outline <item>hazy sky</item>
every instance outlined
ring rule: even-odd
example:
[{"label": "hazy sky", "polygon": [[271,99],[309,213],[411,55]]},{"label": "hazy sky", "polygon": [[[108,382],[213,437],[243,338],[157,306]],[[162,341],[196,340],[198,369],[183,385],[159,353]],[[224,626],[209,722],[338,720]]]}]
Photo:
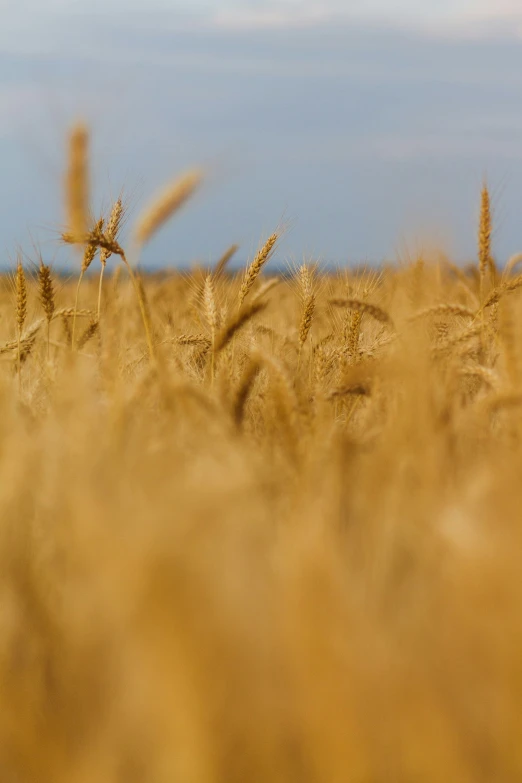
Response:
[{"label": "hazy sky", "polygon": [[3,198],[0,213],[0,258],[9,260],[19,244],[31,255],[33,241],[52,259],[63,216],[60,195],[65,131],[75,117],[84,116],[93,128],[93,173],[96,209],[125,187],[136,210],[156,188],[185,167],[202,163],[210,172],[204,193],[160,234],[147,253],[146,262],[212,261],[232,242],[241,242],[244,257],[282,220],[290,225],[281,255],[299,259],[304,255],[339,261],[379,260],[415,252],[423,243],[440,242],[459,260],[474,254],[476,208],[481,180],[487,175],[494,193],[497,223],[495,240],[500,259],[522,248],[522,1],[327,0],[90,0],[0,0],[0,154]]}]

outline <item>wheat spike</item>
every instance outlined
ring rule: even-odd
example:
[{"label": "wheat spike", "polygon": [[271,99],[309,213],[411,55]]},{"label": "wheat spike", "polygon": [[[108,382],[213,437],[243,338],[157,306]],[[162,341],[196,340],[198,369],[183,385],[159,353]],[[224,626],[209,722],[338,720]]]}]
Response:
[{"label": "wheat spike", "polygon": [[94,310],[88,309],[80,309],[76,310],[73,308],[60,308],[53,313],[53,319],[60,318],[71,318],[75,316],[80,317],[88,317],[92,318],[95,314]]},{"label": "wheat spike", "polygon": [[298,275],[301,297],[303,308],[299,328],[299,339],[300,351],[306,341],[311,328],[316,306],[316,302],[314,288],[314,275],[305,263],[298,269]]},{"label": "wheat spike", "polygon": [[88,147],[89,135],[86,125],[80,122],[73,127],[69,136],[69,147],[68,166],[66,176],[66,200],[68,235],[72,243],[83,242],[88,231],[89,199],[88,154]]},{"label": "wheat spike", "polygon": [[118,235],[124,215],[124,210],[122,198],[120,196],[114,204],[105,231],[105,236],[107,243],[100,251],[100,263],[104,266],[112,254],[110,247],[117,243]]},{"label": "wheat spike", "polygon": [[184,334],[175,339],[176,342],[181,345],[193,345],[210,347],[211,341],[207,336],[198,334],[193,335],[189,334]]},{"label": "wheat spike", "polygon": [[239,295],[239,305],[241,306],[262,269],[269,259],[273,251],[278,239],[278,233],[273,233],[258,252],[245,272]]},{"label": "wheat spike", "polygon": [[481,305],[484,301],[486,272],[490,265],[491,253],[491,246],[492,224],[490,198],[488,186],[484,183],[481,194],[481,201],[479,225],[478,246],[479,263],[480,285],[481,297],[480,295]]},{"label": "wheat spike", "polygon": [[92,232],[91,231],[92,239],[87,242],[84,252],[81,269],[82,273],[88,269],[95,257],[98,249],[97,237],[102,233],[104,223],[104,219],[102,216],[97,222]]},{"label": "wheat spike", "polygon": [[41,259],[38,273],[39,281],[39,297],[45,315],[45,319],[47,323],[47,359],[49,359],[50,353],[50,327],[55,311],[55,302],[54,287],[50,267],[45,265]]},{"label": "wheat spike", "polygon": [[21,394],[21,376],[22,352],[21,337],[27,314],[27,288],[25,275],[22,262],[18,257],[15,279],[16,305],[17,341],[17,370],[19,394]]},{"label": "wheat spike", "polygon": [[215,266],[213,274],[215,279],[223,275],[229,263],[233,257],[237,252],[239,248],[238,244],[234,244],[228,249],[218,261]]},{"label": "wheat spike", "polygon": [[476,316],[476,312],[460,304],[443,303],[426,308],[415,313],[408,318],[409,321],[413,321],[431,316],[435,316],[452,315],[469,318],[473,318]]},{"label": "wheat spike", "polygon": [[140,245],[144,245],[161,227],[194,193],[202,183],[203,175],[200,170],[194,170],[186,173],[163,191],[140,216],[135,228],[135,238]]},{"label": "wheat spike", "polygon": [[53,318],[55,310],[55,306],[54,287],[50,267],[42,262],[41,260],[38,273],[39,285],[39,297],[47,322],[50,323]]},{"label": "wheat spike", "polygon": [[269,279],[261,285],[259,287],[257,291],[252,295],[251,299],[251,303],[254,303],[260,301],[281,282],[281,278],[275,277]]},{"label": "wheat spike", "polygon": [[228,323],[217,337],[215,343],[215,353],[223,350],[237,332],[257,314],[266,308],[266,303],[256,302],[258,303],[252,303],[248,306],[242,308],[232,320]]},{"label": "wheat spike", "polygon": [[[33,342],[39,330],[46,319],[41,319],[32,324],[20,338],[20,346],[23,346]],[[2,354],[17,350],[19,343],[18,339],[14,340],[10,340],[0,347],[0,354]]]},{"label": "wheat spike", "polygon": [[80,337],[77,343],[78,350],[81,350],[86,344],[97,332],[99,328],[99,322],[93,319],[87,327],[84,332]]},{"label": "wheat spike", "polygon": [[371,316],[376,320],[393,326],[393,321],[387,312],[381,308],[358,299],[346,298],[332,298],[329,301],[332,306],[348,308],[362,314],[366,313]]},{"label": "wheat spike", "polygon": [[247,365],[244,371],[239,385],[236,391],[233,403],[233,416],[236,427],[240,430],[243,422],[246,403],[255,381],[261,369],[261,364],[259,360],[250,360]]},{"label": "wheat spike", "polygon": [[16,319],[18,334],[21,335],[25,322],[27,314],[27,287],[24,269],[21,260],[18,259],[15,279],[16,301]]},{"label": "wheat spike", "polygon": [[315,295],[313,292],[308,298],[305,304],[300,324],[299,333],[299,340],[301,347],[303,346],[306,341],[311,328],[316,306]]},{"label": "wheat spike", "polygon": [[218,326],[218,315],[215,296],[214,284],[212,275],[208,275],[205,279],[203,290],[203,301],[205,312],[205,316],[212,335],[212,339],[214,339]]}]

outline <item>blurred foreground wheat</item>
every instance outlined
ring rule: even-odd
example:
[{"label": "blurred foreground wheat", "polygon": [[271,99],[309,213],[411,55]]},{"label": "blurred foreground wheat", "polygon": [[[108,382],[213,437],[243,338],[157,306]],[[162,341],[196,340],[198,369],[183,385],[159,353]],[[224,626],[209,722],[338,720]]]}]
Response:
[{"label": "blurred foreground wheat", "polygon": [[[143,278],[129,262],[117,235],[123,212],[121,199],[102,220],[85,217],[84,159],[70,165],[71,228],[63,238],[82,249],[78,282],[58,285],[42,260],[34,282],[19,262],[14,279],[4,278],[0,290],[0,567],[0,781],[28,782],[217,783],[284,781],[299,783],[469,782],[522,780],[522,525],[522,303],[514,260],[501,274],[491,255],[489,202],[483,195],[477,266],[464,271],[444,259],[374,272],[360,270],[326,274],[306,263],[284,278],[261,274],[279,235],[268,238],[243,274],[226,274],[235,246],[212,269]],[[189,175],[140,221],[136,234],[144,241],[195,186],[199,175]],[[101,250],[101,266],[122,260],[132,275],[83,276]],[[87,137],[83,128],[71,155],[85,155]]]}]

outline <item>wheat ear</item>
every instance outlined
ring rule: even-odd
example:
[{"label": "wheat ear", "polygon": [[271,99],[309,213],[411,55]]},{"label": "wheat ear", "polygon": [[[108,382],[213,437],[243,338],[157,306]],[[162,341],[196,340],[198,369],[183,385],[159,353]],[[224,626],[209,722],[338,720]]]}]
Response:
[{"label": "wheat ear", "polygon": [[256,302],[240,309],[236,316],[228,323],[217,337],[215,343],[215,353],[222,351],[238,331],[258,313],[265,309],[266,303],[260,302]]},{"label": "wheat ear", "polygon": [[19,390],[21,392],[21,339],[27,313],[27,287],[25,275],[22,263],[18,258],[15,280],[16,296],[16,312],[17,334],[17,367]]},{"label": "wheat ear", "polygon": [[299,271],[303,309],[299,330],[299,338],[300,348],[302,348],[307,339],[312,323],[316,305],[315,294],[313,288],[313,279],[309,269],[304,264]]},{"label": "wheat ear", "polygon": [[65,182],[67,223],[71,241],[77,243],[82,242],[88,229],[89,191],[88,166],[88,143],[89,139],[87,127],[82,123],[78,123],[72,129],[69,135],[68,165]]},{"label": "wheat ear", "polygon": [[481,304],[483,304],[485,295],[485,280],[491,257],[491,245],[492,223],[490,197],[488,186],[484,183],[481,194],[481,201],[479,225],[478,247],[479,261],[480,287],[481,294],[480,296]]},{"label": "wheat ear", "polygon": [[238,389],[236,391],[233,402],[233,416],[236,427],[240,430],[243,422],[246,403],[251,390],[261,369],[261,362],[257,359],[251,359],[248,363],[246,368],[243,373]]},{"label": "wheat ear", "polygon": [[258,252],[245,272],[239,294],[239,306],[241,307],[246,297],[266,262],[269,260],[278,239],[278,233],[273,233],[268,239]]},{"label": "wheat ear", "polygon": [[379,307],[358,299],[340,298],[330,299],[330,304],[339,307],[345,307],[362,314],[366,313],[379,321],[393,326],[393,321],[386,311]]},{"label": "wheat ear", "polygon": [[211,333],[211,343],[212,347],[211,358],[211,384],[213,384],[214,378],[214,370],[215,348],[216,335],[219,323],[216,302],[214,286],[212,275],[208,274],[205,280],[203,290],[203,301],[206,319]]},{"label": "wheat ear", "polygon": [[239,248],[238,244],[234,244],[228,249],[218,261],[215,266],[213,274],[214,274],[214,278],[220,277],[224,272],[229,263],[233,257],[237,252]]},{"label": "wheat ear", "polygon": [[47,326],[47,357],[49,360],[50,352],[50,327],[55,311],[55,306],[54,287],[50,267],[41,260],[38,273],[39,289],[39,297],[44,313]]}]

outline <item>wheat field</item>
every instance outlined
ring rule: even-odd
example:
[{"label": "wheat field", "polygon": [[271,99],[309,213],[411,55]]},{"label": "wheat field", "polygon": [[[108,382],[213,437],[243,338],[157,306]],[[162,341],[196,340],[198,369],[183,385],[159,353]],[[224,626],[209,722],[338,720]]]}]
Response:
[{"label": "wheat field", "polygon": [[522,582],[520,575],[522,484],[522,303],[516,256],[506,265],[494,261],[488,188],[482,189],[476,264],[462,270],[442,255],[386,268],[325,270],[311,260],[273,275],[269,263],[282,238],[277,226],[242,272],[229,271],[234,247],[210,268],[145,276],[135,264],[138,250],[195,191],[202,175],[193,171],[176,181],[137,219],[128,248],[121,235],[126,203],[119,199],[107,215],[92,217],[89,206],[87,131],[82,125],[72,130],[65,188],[71,278],[62,279],[41,259],[32,267],[22,258],[0,285],[0,780],[15,783],[247,783],[513,782],[522,780]]}]

